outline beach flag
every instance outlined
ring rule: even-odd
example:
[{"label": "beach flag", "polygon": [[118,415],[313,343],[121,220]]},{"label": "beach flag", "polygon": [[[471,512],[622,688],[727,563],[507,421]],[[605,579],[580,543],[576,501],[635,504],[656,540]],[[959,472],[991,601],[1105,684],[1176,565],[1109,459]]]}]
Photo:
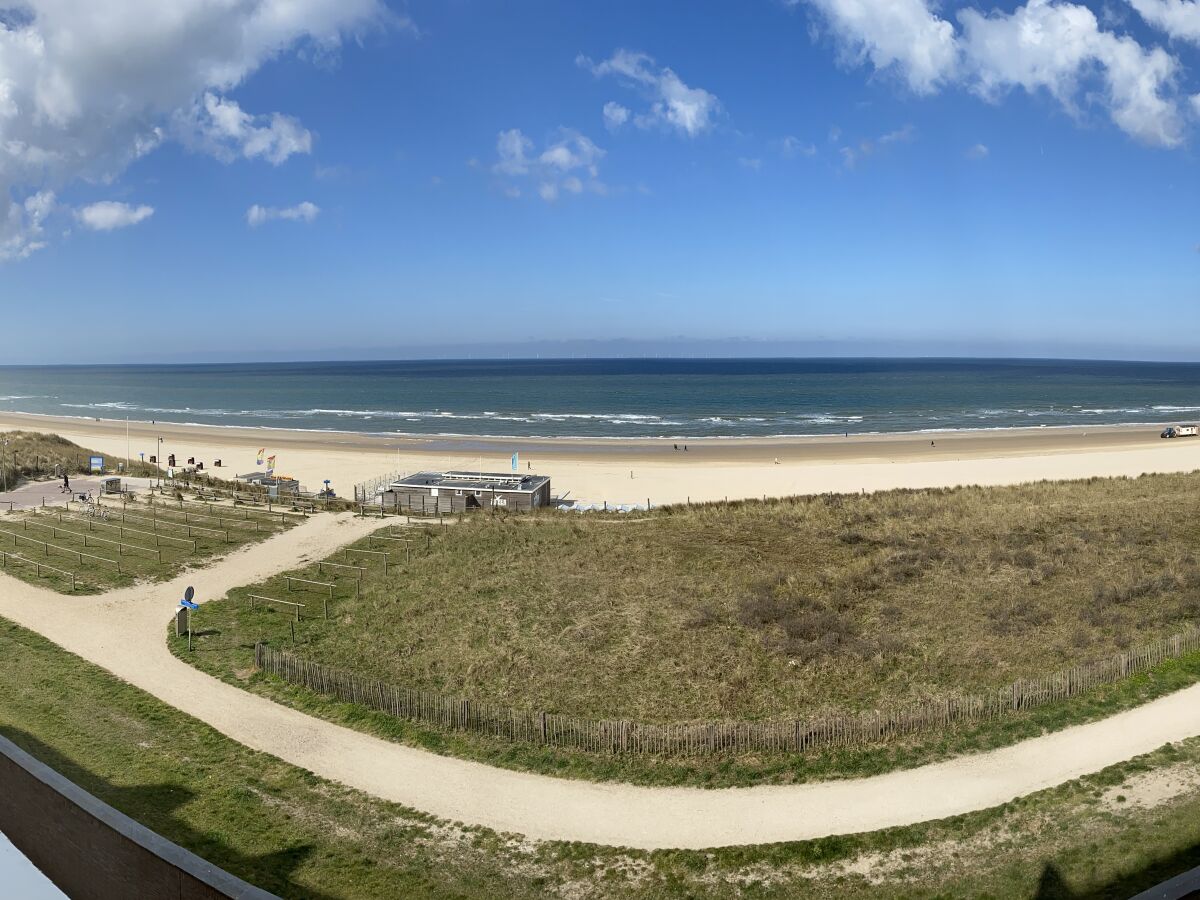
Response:
[{"label": "beach flag", "polygon": [[262,466],[264,462],[265,447],[258,450],[257,457],[257,465]]},{"label": "beach flag", "polygon": [[518,470],[519,458],[519,452],[513,452],[511,459],[511,467],[514,472]]},{"label": "beach flag", "polygon": [[274,470],[276,457],[275,455],[270,455],[272,456],[267,457],[267,471],[270,472]]}]

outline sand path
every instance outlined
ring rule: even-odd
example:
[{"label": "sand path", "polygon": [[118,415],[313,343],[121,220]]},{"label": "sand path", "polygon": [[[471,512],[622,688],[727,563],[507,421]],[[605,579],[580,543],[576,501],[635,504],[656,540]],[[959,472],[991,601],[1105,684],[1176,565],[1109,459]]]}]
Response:
[{"label": "sand path", "polygon": [[214,679],[172,656],[165,644],[166,629],[185,584],[195,584],[201,602],[295,565],[298,560],[318,558],[380,526],[379,522],[321,515],[255,546],[232,553],[209,567],[160,585],[142,585],[95,597],[68,597],[0,574],[0,615],[25,626],[242,743],[327,778],[443,818],[541,839],[560,839],[643,848],[697,848],[806,839],[899,826],[991,807],[1200,733],[1200,684],[1110,718],[993,751],[872,778],[802,785],[709,790],[586,783],[500,769],[395,744],[306,715]]}]

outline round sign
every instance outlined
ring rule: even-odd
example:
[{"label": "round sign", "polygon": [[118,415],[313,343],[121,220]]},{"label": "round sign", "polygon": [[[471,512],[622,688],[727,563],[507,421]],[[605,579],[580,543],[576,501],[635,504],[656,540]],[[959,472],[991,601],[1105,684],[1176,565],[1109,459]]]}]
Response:
[{"label": "round sign", "polygon": [[194,599],[195,592],[193,587],[190,586],[186,588],[184,595],[184,599],[190,602]]}]

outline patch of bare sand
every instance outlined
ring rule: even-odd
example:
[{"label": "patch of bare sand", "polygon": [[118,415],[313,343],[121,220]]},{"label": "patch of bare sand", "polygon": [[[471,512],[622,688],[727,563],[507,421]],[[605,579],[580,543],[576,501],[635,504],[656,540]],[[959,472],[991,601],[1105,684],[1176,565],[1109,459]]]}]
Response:
[{"label": "patch of bare sand", "polygon": [[1120,785],[1108,788],[1100,797],[1101,808],[1111,812],[1118,812],[1130,809],[1151,809],[1165,804],[1177,798],[1195,791],[1200,785],[1200,771],[1194,764],[1182,763],[1175,766],[1134,774]]}]

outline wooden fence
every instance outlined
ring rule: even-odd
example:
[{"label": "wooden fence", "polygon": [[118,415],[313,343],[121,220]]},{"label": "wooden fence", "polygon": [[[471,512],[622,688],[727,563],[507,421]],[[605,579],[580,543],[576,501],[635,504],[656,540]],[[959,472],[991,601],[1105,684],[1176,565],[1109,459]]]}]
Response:
[{"label": "wooden fence", "polygon": [[713,754],[800,752],[821,747],[853,747],[883,742],[896,737],[943,728],[959,722],[980,721],[1066,699],[1150,669],[1165,661],[1200,650],[1200,630],[1192,629],[1133,650],[1032,680],[1019,680],[1003,689],[984,694],[953,696],[886,709],[808,719],[654,724],[617,720],[596,720],[515,708],[499,704],[398,687],[302,659],[258,642],[255,651],[256,666],[289,682],[350,702],[442,729],[474,732],[515,741],[590,752],[695,756]]}]

